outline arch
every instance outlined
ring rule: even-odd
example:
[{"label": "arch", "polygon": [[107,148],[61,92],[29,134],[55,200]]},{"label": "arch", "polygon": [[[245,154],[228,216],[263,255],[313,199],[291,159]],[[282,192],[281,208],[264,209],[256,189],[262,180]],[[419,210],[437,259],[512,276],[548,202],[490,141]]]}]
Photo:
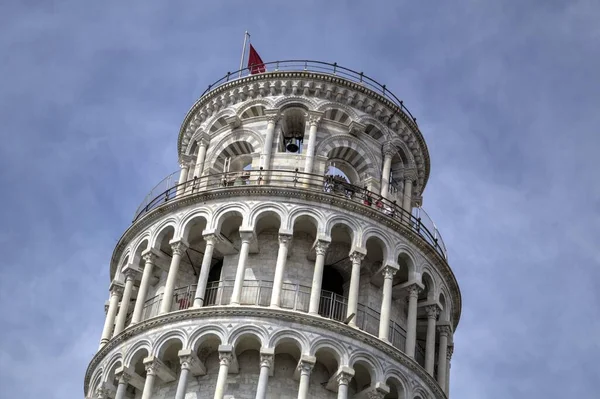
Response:
[{"label": "arch", "polygon": [[316,106],[317,106],[315,101],[311,99],[305,97],[297,96],[291,96],[285,95],[283,98],[276,100],[273,106],[275,108],[281,109],[286,108],[292,106],[299,106],[308,110],[315,110]]},{"label": "arch", "polygon": [[390,139],[387,127],[376,119],[368,115],[364,115],[358,119],[358,122],[366,126],[365,134],[377,141],[383,143]]},{"label": "arch", "polygon": [[396,256],[394,257],[399,265],[404,263],[408,268],[408,279],[410,280],[414,278],[416,271],[416,261],[412,249],[404,244],[396,246],[395,250]]},{"label": "arch", "polygon": [[174,217],[170,217],[159,224],[155,229],[152,235],[150,248],[158,249],[156,244],[160,245],[160,243],[168,232],[169,228],[173,229],[174,238],[177,231],[178,220]]},{"label": "arch", "polygon": [[326,218],[324,214],[320,210],[303,207],[299,207],[294,209],[289,213],[287,229],[293,230],[295,224],[297,219],[304,216],[312,222],[316,228],[317,234],[324,232],[324,227],[323,222]]},{"label": "arch", "polygon": [[274,103],[267,98],[259,98],[248,101],[244,103],[238,108],[236,112],[237,116],[241,119],[245,119],[244,114],[250,109],[258,107],[263,108],[263,113],[265,109],[271,109]]},{"label": "arch", "polygon": [[115,372],[118,367],[123,365],[123,358],[121,354],[117,352],[110,360],[107,364],[105,368],[106,371],[103,374],[103,379],[102,377],[103,382],[112,383],[115,377]]},{"label": "arch", "polygon": [[394,387],[397,394],[396,399],[409,399],[409,394],[408,389],[409,385],[404,375],[398,370],[393,369],[386,372],[384,379],[385,383],[391,388]]},{"label": "arch", "polygon": [[363,364],[370,374],[371,380],[372,382],[383,380],[383,370],[380,364],[375,357],[368,353],[360,351],[353,354],[349,360],[348,364],[353,368],[354,368],[356,364]]},{"label": "arch", "polygon": [[[371,238],[375,238],[380,241],[383,246],[382,250],[383,252],[383,256],[382,265],[391,264],[395,264],[395,259],[396,259],[393,255],[392,250],[393,246],[390,241],[388,236],[383,231],[378,228],[374,226],[369,226],[364,230],[362,240],[361,246],[367,247],[367,243]],[[368,251],[367,254],[368,257]]]},{"label": "arch", "polygon": [[319,105],[316,110],[319,111],[324,112],[324,118],[332,120],[336,119],[327,118],[326,115],[328,111],[336,110],[347,115],[348,119],[347,122],[340,122],[346,124],[347,124],[352,120],[356,120],[359,118],[358,115],[354,109],[341,103],[333,102],[329,101]]},{"label": "arch", "polygon": [[416,167],[414,157],[411,151],[405,142],[399,139],[395,139],[390,143],[396,147],[403,162],[405,167],[413,168]]},{"label": "arch", "polygon": [[329,137],[321,142],[317,147],[315,154],[326,157],[328,160],[339,159],[345,161],[352,166],[362,179],[365,174],[376,178],[380,177],[377,158],[369,148],[361,141],[349,135],[335,135]]},{"label": "arch", "polygon": [[349,230],[352,241],[351,245],[360,246],[358,242],[360,240],[357,238],[362,236],[362,229],[360,225],[351,217],[347,215],[341,214],[335,214],[326,220],[325,225],[325,233],[329,236],[331,236],[331,233],[334,227],[338,225],[343,225]]},{"label": "arch", "polygon": [[88,389],[88,393],[86,397],[93,397],[96,390],[100,385],[102,381],[104,372],[104,368],[102,367],[98,367],[95,371],[90,380],[90,383]]},{"label": "arch", "polygon": [[426,399],[429,397],[424,389],[420,386],[417,386],[413,388],[413,395],[414,399]]},{"label": "arch", "polygon": [[151,355],[152,346],[150,342],[146,339],[141,340],[136,342],[132,347],[128,349],[124,358],[124,365],[128,367],[132,366],[131,362],[141,356],[141,354],[145,351],[147,356]]},{"label": "arch", "polygon": [[228,338],[227,342],[235,348],[241,339],[248,336],[251,336],[255,338],[260,342],[261,346],[266,346],[268,342],[268,338],[269,334],[267,330],[263,327],[258,325],[241,325],[231,331]]},{"label": "arch", "polygon": [[187,344],[187,336],[185,332],[180,330],[173,330],[167,332],[158,338],[153,345],[152,354],[153,355],[160,358],[165,349],[167,349],[173,342],[177,341],[181,344],[182,348],[185,348]]},{"label": "arch", "polygon": [[292,341],[296,343],[301,354],[308,353],[310,345],[306,337],[297,331],[293,330],[280,330],[273,334],[270,338],[267,346],[275,349],[281,341],[286,340]]},{"label": "arch", "polygon": [[230,215],[237,214],[242,217],[242,226],[247,226],[248,216],[249,212],[248,205],[244,203],[232,203],[228,204],[225,204],[219,208],[215,211],[210,222],[210,229],[214,229],[216,232],[220,232],[223,223]]},{"label": "arch", "polygon": [[348,354],[346,350],[343,345],[336,341],[332,339],[328,338],[322,338],[314,341],[311,345],[308,352],[310,356],[315,356],[316,352],[321,349],[327,349],[331,351],[334,355],[339,365],[347,364],[348,358]]},{"label": "arch", "polygon": [[248,220],[248,225],[251,226],[256,227],[259,220],[265,215],[270,213],[275,214],[278,216],[281,227],[287,225],[288,212],[286,207],[284,205],[273,202],[258,202],[254,207],[250,209]]},{"label": "arch", "polygon": [[263,139],[261,135],[254,131],[249,129],[239,129],[233,134],[227,135],[214,145],[209,147],[209,154],[207,154],[208,163],[206,163],[208,169],[213,171],[215,173],[222,171],[223,163],[226,156],[249,154],[259,151],[263,148]]},{"label": "arch", "polygon": [[422,272],[421,279],[422,283],[426,286],[426,290],[423,291],[423,294],[426,295],[426,296],[428,300],[432,300],[436,298],[435,294],[437,293],[436,288],[435,281],[433,278],[430,270],[427,269]]},{"label": "arch", "polygon": [[188,347],[196,351],[201,344],[208,338],[213,336],[218,338],[222,345],[226,340],[227,333],[225,329],[218,325],[211,325],[209,326],[203,326],[193,331],[190,335],[188,341],[189,345]]},{"label": "arch", "polygon": [[188,240],[190,231],[193,226],[200,220],[204,220],[206,226],[207,228],[211,219],[211,211],[207,208],[200,208],[198,209],[194,209],[187,214],[182,217],[179,227],[180,235],[183,239]]},{"label": "arch", "polygon": [[443,286],[441,286],[439,291],[438,300],[442,308],[442,310],[440,314],[440,319],[438,320],[442,321],[449,322],[451,317],[452,312],[451,314],[450,298],[447,294],[446,291]]},{"label": "arch", "polygon": [[225,126],[227,126],[227,123],[224,118],[235,115],[235,113],[232,109],[228,108],[224,108],[211,116],[210,120],[204,124],[204,130],[208,132],[209,135],[211,135]]}]

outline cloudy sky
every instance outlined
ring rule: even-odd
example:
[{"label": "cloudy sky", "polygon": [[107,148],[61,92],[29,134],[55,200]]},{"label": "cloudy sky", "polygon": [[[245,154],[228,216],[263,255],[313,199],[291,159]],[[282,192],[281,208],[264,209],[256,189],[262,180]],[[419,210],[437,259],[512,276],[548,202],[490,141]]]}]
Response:
[{"label": "cloudy sky", "polygon": [[423,202],[442,232],[463,294],[462,318],[455,339],[451,385],[452,397],[461,399],[552,398],[598,398],[600,346],[600,188],[597,153],[600,148],[600,4],[597,0],[463,1],[299,1],[287,6],[286,2],[114,1],[0,1],[0,226],[0,273],[0,398],[83,398],[83,374],[99,342],[109,285],[108,266],[112,250],[147,191],[164,176],[177,169],[176,144],[178,129],[187,111],[208,84],[238,66],[244,29],[251,31],[254,44],[264,60],[303,58],[334,62],[367,73],[394,91],[417,117],[430,149],[432,172]]}]

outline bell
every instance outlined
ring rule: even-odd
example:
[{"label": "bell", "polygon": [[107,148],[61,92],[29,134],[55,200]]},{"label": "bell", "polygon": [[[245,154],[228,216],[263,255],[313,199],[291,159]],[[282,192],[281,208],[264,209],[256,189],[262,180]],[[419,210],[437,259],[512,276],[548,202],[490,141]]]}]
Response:
[{"label": "bell", "polygon": [[299,150],[299,146],[293,140],[286,145],[286,151],[288,152],[295,153]]}]

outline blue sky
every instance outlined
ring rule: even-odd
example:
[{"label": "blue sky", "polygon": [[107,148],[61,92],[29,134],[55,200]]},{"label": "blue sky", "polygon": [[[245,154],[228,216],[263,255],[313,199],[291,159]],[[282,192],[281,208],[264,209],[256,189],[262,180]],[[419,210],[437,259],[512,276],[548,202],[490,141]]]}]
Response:
[{"label": "blue sky", "polygon": [[0,247],[4,258],[0,265],[0,398],[81,398],[84,372],[97,347],[103,322],[103,305],[108,296],[108,264],[114,245],[131,220],[132,214],[147,192],[160,179],[177,168],[176,143],[179,126],[190,106],[209,83],[238,66],[244,29],[250,30],[256,50],[266,60],[303,58],[334,62],[366,73],[394,91],[415,114],[429,146],[432,170],[423,201],[443,235],[463,294],[462,319],[455,337],[451,387],[453,398],[596,398],[600,373],[600,299],[597,287],[600,283],[600,183],[597,154],[600,147],[600,3],[593,0],[551,1],[369,1],[240,2],[156,1],[2,1],[0,5],[0,187]]}]

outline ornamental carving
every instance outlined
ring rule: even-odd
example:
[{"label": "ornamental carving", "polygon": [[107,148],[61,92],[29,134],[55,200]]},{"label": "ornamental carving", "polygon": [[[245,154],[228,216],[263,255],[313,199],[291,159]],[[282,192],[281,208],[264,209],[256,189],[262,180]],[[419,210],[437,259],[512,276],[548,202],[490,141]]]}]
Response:
[{"label": "ornamental carving", "polygon": [[260,367],[265,367],[270,369],[272,366],[274,358],[274,355],[270,354],[262,354],[261,352],[260,359]]},{"label": "ornamental carving", "polygon": [[233,355],[232,352],[219,352],[219,357],[220,365],[229,367],[233,359]]}]

